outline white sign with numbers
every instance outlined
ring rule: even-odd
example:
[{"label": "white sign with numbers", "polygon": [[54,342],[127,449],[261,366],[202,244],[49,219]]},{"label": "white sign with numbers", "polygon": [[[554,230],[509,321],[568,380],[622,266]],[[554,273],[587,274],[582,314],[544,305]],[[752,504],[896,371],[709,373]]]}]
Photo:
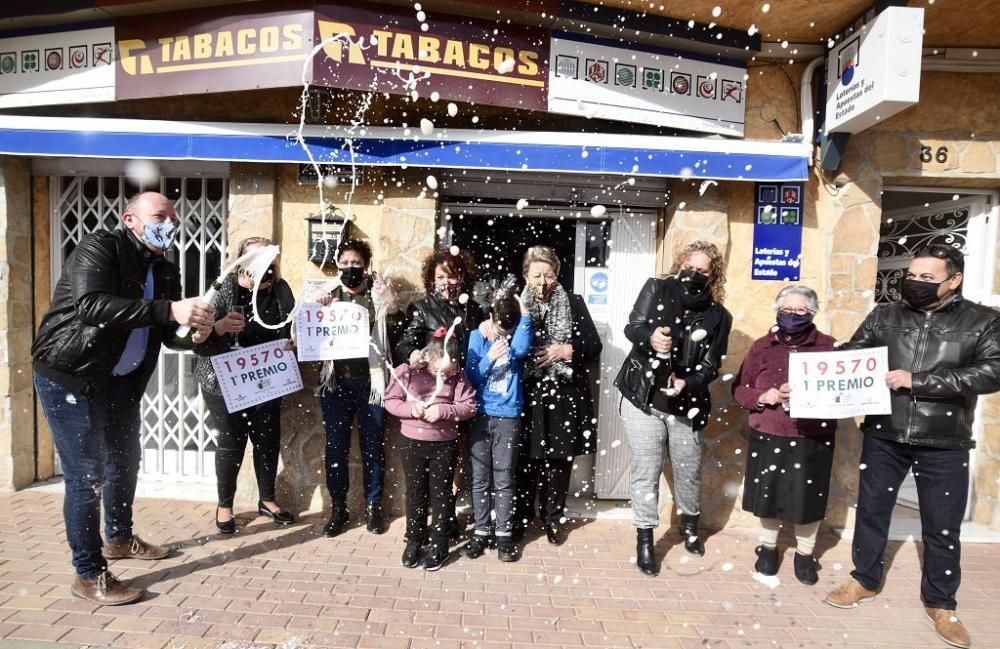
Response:
[{"label": "white sign with numbers", "polygon": [[296,336],[299,360],[304,362],[347,359],[352,358],[367,358],[370,341],[369,309],[357,304],[338,301],[326,306],[315,303],[302,304],[296,319]]},{"label": "white sign with numbers", "polygon": [[211,358],[228,410],[231,413],[302,390],[303,384],[295,354],[290,350],[290,340],[282,339],[277,341],[234,350]]},{"label": "white sign with numbers", "polygon": [[838,419],[866,415],[878,415],[891,414],[890,392],[884,378],[888,370],[887,347],[878,347],[869,349],[827,352],[808,352],[789,354],[790,414],[791,418],[814,419]]}]

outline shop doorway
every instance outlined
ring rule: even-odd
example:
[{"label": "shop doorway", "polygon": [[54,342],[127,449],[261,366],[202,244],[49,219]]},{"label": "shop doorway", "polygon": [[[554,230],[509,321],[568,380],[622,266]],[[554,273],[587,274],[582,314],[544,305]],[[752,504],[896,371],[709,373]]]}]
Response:
[{"label": "shop doorway", "polygon": [[[517,199],[486,199],[448,195],[440,207],[441,244],[458,246],[475,254],[480,263],[483,295],[488,285],[501,281],[510,272],[517,276],[522,287],[521,259],[528,246],[540,244],[554,247],[562,262],[559,278],[564,287],[583,296],[604,345],[599,364],[592,368],[592,391],[597,419],[596,454],[576,458],[570,493],[583,497],[627,500],[629,461],[623,423],[618,413],[620,394],[611,385],[631,345],[623,334],[629,311],[644,281],[655,273],[658,207],[644,205],[611,204],[600,218],[591,217],[590,203],[543,201],[530,198],[539,194],[529,192],[534,188],[551,195],[558,193],[560,184],[537,176],[532,183],[498,185],[507,196],[529,197],[529,207],[517,210]],[[574,180],[574,191],[588,190],[598,196],[597,178],[588,189],[579,178]],[[662,203],[665,193],[662,188],[645,192],[649,203],[654,196]],[[470,184],[469,189],[483,190]]]},{"label": "shop doorway", "polygon": [[[901,287],[910,258],[919,249],[934,244],[953,246],[965,253],[965,269],[962,295],[973,301],[990,304],[992,300],[992,280],[996,256],[994,244],[996,236],[995,225],[989,223],[990,204],[988,194],[957,190],[898,187],[885,189],[878,255],[879,262],[874,296],[878,305],[901,300]],[[905,508],[917,509],[918,503],[915,481],[911,472],[901,486],[897,503]],[[981,439],[982,416],[980,404],[975,415],[974,438]],[[970,454],[970,475],[975,476],[976,453],[974,449]],[[970,496],[965,515],[969,519],[972,504],[970,479]]]}]

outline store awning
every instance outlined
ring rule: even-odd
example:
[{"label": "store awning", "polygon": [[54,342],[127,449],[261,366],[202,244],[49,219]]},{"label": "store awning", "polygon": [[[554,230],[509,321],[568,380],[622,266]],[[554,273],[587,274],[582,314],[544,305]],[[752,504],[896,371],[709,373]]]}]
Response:
[{"label": "store awning", "polygon": [[459,129],[436,129],[427,134],[418,127],[408,128],[324,126],[305,126],[299,142],[296,125],[145,120],[132,119],[0,116],[0,154],[27,156],[304,163],[310,161],[309,154],[319,163],[507,170],[518,171],[588,173],[756,181],[805,181],[810,148],[803,143],[664,136]]}]

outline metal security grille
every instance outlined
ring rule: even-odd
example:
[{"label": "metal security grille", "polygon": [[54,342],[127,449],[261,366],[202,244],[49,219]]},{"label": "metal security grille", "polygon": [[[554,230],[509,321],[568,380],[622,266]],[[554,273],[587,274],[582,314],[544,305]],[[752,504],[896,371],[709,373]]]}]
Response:
[{"label": "metal security grille", "polygon": [[[182,225],[175,245],[166,257],[180,267],[184,296],[200,295],[219,271],[225,253],[228,197],[226,178],[166,177],[142,186],[123,175],[98,176],[56,176],[51,178],[52,224],[52,276],[57,279],[63,262],[85,235],[101,228],[112,229],[118,224],[128,198],[140,190],[158,190],[172,200]],[[215,432],[207,424],[206,410],[193,374],[194,354],[162,349],[157,368],[143,398],[141,439],[143,451],[142,476],[150,478],[185,478],[200,482],[214,481]]]},{"label": "metal security grille", "polygon": [[890,211],[883,214],[878,252],[879,263],[877,272],[875,296],[878,304],[896,302],[901,299],[901,289],[906,270],[912,255],[923,247],[936,244],[952,246],[966,253],[970,215],[976,210],[981,199],[974,198],[933,204],[922,208]]}]

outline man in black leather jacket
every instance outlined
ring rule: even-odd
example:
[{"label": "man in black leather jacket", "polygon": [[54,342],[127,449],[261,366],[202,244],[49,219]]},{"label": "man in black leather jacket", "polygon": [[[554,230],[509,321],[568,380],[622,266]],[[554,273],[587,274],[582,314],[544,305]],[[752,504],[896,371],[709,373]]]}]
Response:
[{"label": "man in black leather jacket", "polygon": [[[177,267],[161,258],[172,243],[178,220],[171,201],[159,193],[145,192],[128,201],[119,229],[93,233],[82,240],[66,261],[51,302],[32,347],[35,388],[58,451],[65,482],[64,519],[77,576],[71,588],[73,595],[104,605],[126,604],[140,599],[145,591],[123,585],[107,569],[107,559],[160,559],[170,552],[165,548],[146,543],[132,533],[132,507],[140,462],[140,401],[146,385],[156,365],[160,344],[172,342],[178,323],[195,327],[195,343],[206,338],[214,322],[212,310],[198,298],[182,300]],[[102,546],[100,527],[102,490],[104,503],[106,543]]]},{"label": "man in black leather jacket", "polygon": [[921,592],[926,611],[940,638],[953,646],[968,647],[971,640],[955,613],[960,577],[960,531],[966,508],[969,488],[969,450],[975,447],[971,429],[978,395],[1000,391],[1000,313],[964,299],[961,294],[964,263],[962,253],[951,246],[935,245],[920,250],[910,262],[902,290],[903,302],[882,306],[870,314],[844,349],[888,346],[889,371],[885,380],[891,391],[892,415],[866,416],[862,428],[864,436],[853,550],[855,569],[850,580],[827,596],[826,603],[846,609],[874,598],[882,582],[883,556],[893,509],[901,482],[912,468],[917,487],[923,534],[923,573]]}]

